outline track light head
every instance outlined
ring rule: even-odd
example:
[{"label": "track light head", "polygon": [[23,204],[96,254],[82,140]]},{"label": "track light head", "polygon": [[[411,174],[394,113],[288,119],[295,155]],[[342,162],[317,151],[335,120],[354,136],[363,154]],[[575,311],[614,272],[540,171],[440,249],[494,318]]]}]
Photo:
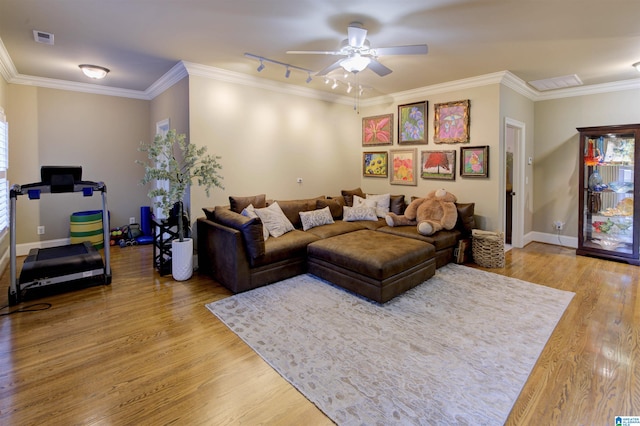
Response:
[{"label": "track light head", "polygon": [[291,73],[291,72],[288,66],[286,67],[285,78],[289,78]]},{"label": "track light head", "polygon": [[332,89],[333,89],[337,88],[338,84],[336,80],[334,80],[332,85],[331,88]]},{"label": "track light head", "polygon": [[261,64],[257,67],[257,71],[260,72],[265,68],[265,66],[261,58],[260,63]]},{"label": "track light head", "polygon": [[306,83],[310,83],[312,80],[311,74],[309,72],[308,77],[306,80]]}]

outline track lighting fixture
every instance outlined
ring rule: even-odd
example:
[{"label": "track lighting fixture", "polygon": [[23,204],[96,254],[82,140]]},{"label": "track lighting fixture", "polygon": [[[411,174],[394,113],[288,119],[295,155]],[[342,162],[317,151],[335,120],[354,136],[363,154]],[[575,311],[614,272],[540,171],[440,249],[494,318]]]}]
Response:
[{"label": "track lighting fixture", "polygon": [[331,80],[327,77],[325,77],[324,82],[326,84],[328,84],[330,81]]},{"label": "track lighting fixture", "polygon": [[336,89],[338,87],[338,83],[334,78],[332,86],[331,85],[331,89]]},{"label": "track lighting fixture", "polygon": [[351,93],[352,90],[352,86],[350,82],[349,81],[346,92],[349,93]]},{"label": "track lighting fixture", "polygon": [[309,83],[312,79],[310,74],[315,72],[312,70],[285,63],[267,58],[249,53],[245,53],[244,56],[250,58],[258,60],[261,64],[257,67],[257,71],[260,72],[265,68],[265,63],[275,64],[281,66],[285,67],[285,78],[289,78],[291,75],[291,71],[294,70],[305,72],[308,74],[307,83]]},{"label": "track lighting fixture", "polygon": [[632,65],[636,70],[640,72],[640,62],[637,62]]}]

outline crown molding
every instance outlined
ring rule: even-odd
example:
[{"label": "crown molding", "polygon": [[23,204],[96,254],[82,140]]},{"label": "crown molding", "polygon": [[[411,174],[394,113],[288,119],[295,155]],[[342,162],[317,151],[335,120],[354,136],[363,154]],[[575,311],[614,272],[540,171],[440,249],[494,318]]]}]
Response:
[{"label": "crown molding", "polygon": [[[109,87],[100,85],[24,75],[18,73],[1,39],[0,40],[0,74],[9,84],[18,84],[81,92],[146,100],[151,100],[187,76],[198,76],[277,92],[346,105],[353,105],[353,97],[335,94],[301,86],[277,82],[249,75],[185,61],[179,62],[144,91]],[[399,103],[421,97],[495,84],[502,84],[534,102],[548,100],[614,92],[640,89],[640,78],[610,83],[575,87],[544,92],[537,91],[508,70],[478,76],[369,98],[359,100],[361,106],[372,106],[389,103],[389,99]]]}]

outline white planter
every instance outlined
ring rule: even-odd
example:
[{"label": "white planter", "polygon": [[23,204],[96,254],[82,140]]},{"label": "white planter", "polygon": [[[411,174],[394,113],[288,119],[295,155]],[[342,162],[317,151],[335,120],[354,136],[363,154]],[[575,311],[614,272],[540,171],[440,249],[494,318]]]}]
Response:
[{"label": "white planter", "polygon": [[184,238],[183,243],[176,239],[172,241],[172,275],[175,280],[180,281],[188,280],[193,275],[193,240],[190,238]]}]

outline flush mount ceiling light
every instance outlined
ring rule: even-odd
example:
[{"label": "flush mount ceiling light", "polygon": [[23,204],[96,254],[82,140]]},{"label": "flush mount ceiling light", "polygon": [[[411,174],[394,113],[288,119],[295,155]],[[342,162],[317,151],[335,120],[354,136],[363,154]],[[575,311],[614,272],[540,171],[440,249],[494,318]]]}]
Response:
[{"label": "flush mount ceiling light", "polygon": [[637,62],[632,65],[636,70],[640,72],[640,62]]},{"label": "flush mount ceiling light", "polygon": [[104,67],[98,66],[96,65],[82,64],[78,66],[86,76],[93,79],[101,79],[105,77],[110,70]]}]

